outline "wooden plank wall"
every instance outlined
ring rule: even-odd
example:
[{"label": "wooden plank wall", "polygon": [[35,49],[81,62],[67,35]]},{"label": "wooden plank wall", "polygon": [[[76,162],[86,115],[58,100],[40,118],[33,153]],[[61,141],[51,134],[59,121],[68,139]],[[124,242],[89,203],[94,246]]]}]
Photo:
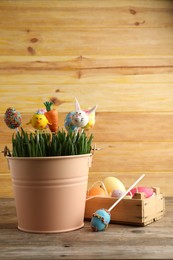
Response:
[{"label": "wooden plank wall", "polygon": [[[10,145],[12,131],[6,127],[3,121],[3,116],[7,107],[12,106],[21,112],[23,117],[23,127],[37,109],[43,107],[43,102],[53,97],[57,102],[57,108],[59,112],[60,126],[63,126],[63,121],[66,113],[74,109],[74,97],[76,96],[84,109],[97,104],[96,125],[92,131],[95,137],[94,141],[102,150],[95,152],[94,161],[89,176],[89,185],[108,176],[115,176],[122,180],[127,187],[142,173],[147,173],[142,185],[157,186],[168,196],[173,195],[172,183],[173,179],[173,28],[173,1],[161,0],[72,0],[25,0],[0,0],[0,7],[0,144],[0,150],[2,151],[6,144]],[[13,197],[9,171],[6,160],[1,152],[0,158],[0,197]]]}]

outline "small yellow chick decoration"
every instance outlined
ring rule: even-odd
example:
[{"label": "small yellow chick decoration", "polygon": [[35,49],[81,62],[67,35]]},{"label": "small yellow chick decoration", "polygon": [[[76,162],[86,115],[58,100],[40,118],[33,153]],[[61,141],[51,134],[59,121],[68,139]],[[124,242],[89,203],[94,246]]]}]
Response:
[{"label": "small yellow chick decoration", "polygon": [[42,130],[46,128],[48,126],[46,125],[51,125],[44,114],[47,111],[44,109],[40,109],[36,111],[36,112],[31,119],[27,124],[27,125],[30,124],[36,129],[38,130]]}]

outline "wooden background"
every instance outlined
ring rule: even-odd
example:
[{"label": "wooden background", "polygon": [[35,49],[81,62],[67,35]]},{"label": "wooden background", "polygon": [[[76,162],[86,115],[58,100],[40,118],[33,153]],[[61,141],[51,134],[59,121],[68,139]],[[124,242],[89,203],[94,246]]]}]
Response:
[{"label": "wooden background", "polygon": [[[22,113],[23,119],[23,127],[37,109],[43,107],[43,102],[53,97],[57,102],[57,108],[59,112],[60,126],[63,126],[63,121],[66,113],[74,110],[74,96],[78,99],[84,109],[98,104],[96,116],[96,124],[92,131],[95,137],[94,141],[102,150],[95,152],[94,161],[89,176],[89,186],[96,181],[101,180],[106,176],[114,176],[123,181],[126,187],[133,183],[141,173],[146,173],[146,178],[142,181],[142,185],[157,186],[168,196],[173,195],[172,183],[173,179],[173,28],[173,1],[161,0],[102,0],[61,1],[27,0],[0,0],[0,139],[0,150],[2,151],[6,144],[10,145],[12,131],[5,126],[3,119],[4,113],[7,107],[12,106]],[[9,171],[6,160],[1,152],[0,158],[0,197],[13,197]]]}]

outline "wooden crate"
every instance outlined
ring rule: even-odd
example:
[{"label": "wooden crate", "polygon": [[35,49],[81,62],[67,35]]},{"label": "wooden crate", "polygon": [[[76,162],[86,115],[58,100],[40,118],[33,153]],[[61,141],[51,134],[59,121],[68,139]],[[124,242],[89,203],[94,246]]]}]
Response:
[{"label": "wooden crate", "polygon": [[[132,199],[128,199],[124,198],[111,212],[111,223],[126,224],[128,225],[145,226],[151,223],[160,219],[164,215],[165,209],[165,199],[159,188],[153,188],[155,192],[155,195],[149,198],[145,198],[145,195],[142,193],[136,193]],[[87,198],[86,202],[85,213],[85,220],[91,219],[93,213],[97,210],[103,208],[107,209],[118,199],[107,197],[90,197],[92,198]]]}]

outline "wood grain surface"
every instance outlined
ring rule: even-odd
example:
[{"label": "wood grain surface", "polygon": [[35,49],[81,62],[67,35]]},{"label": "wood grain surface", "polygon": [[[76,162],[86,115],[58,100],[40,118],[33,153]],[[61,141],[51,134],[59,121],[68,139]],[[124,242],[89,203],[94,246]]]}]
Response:
[{"label": "wood grain surface", "polygon": [[[74,110],[74,97],[78,98],[83,109],[98,105],[96,116],[96,125],[91,131],[94,135],[94,141],[102,150],[95,153],[93,164],[90,170],[88,186],[104,177],[113,175],[120,178],[128,188],[134,178],[139,176],[142,172],[147,173],[144,182],[146,186],[159,186],[166,196],[172,195],[173,167],[172,161],[173,153],[173,36],[173,2],[169,0],[157,0],[145,1],[135,0],[129,1],[105,0],[81,1],[77,0],[63,1],[53,0],[47,1],[43,0],[17,1],[0,1],[0,132],[0,152],[7,143],[11,147],[11,135],[13,131],[7,128],[3,121],[4,112],[10,105],[22,113],[22,123],[24,127],[35,111],[43,106],[43,102],[53,97],[56,102],[56,107],[59,113],[59,126],[63,128],[63,123],[66,113]],[[8,165],[2,153],[0,153],[0,197],[9,197],[13,196]],[[30,127],[26,129],[33,131]]]},{"label": "wood grain surface", "polygon": [[173,251],[173,242],[172,238],[173,228],[173,222],[172,218],[173,210],[172,205],[173,199],[168,197],[166,199],[166,213],[164,217],[157,221],[145,227],[137,227],[124,225],[110,224],[107,230],[99,233],[91,231],[90,222],[85,222],[84,228],[71,232],[55,234],[35,234],[22,232],[17,229],[17,224],[16,213],[13,199],[0,199],[0,251],[1,259],[6,260],[19,259],[100,259],[172,259]]}]

